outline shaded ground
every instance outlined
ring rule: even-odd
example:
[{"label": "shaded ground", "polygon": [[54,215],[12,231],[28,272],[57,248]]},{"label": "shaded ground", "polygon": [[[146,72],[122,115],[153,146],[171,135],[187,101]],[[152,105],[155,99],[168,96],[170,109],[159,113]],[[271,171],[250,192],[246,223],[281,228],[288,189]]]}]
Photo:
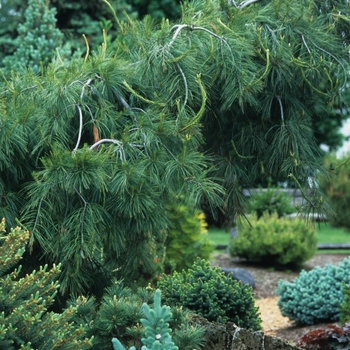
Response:
[{"label": "shaded ground", "polygon": [[[212,262],[212,266],[229,267],[240,267],[245,269],[254,277],[256,285],[254,292],[257,306],[259,306],[263,323],[263,327],[265,334],[269,334],[292,341],[296,343],[301,336],[311,330],[325,327],[328,323],[321,324],[303,327],[297,326],[287,318],[282,316],[277,305],[278,298],[276,295],[277,284],[280,279],[292,281],[299,275],[299,271],[284,270],[279,271],[267,266],[259,266],[255,264],[247,263],[246,261],[238,259],[231,259],[227,253],[222,253],[216,255]],[[336,265],[346,257],[348,257],[348,254],[317,254],[310,260],[304,264],[303,269],[309,270],[317,266],[323,267],[327,264],[331,264]]]}]

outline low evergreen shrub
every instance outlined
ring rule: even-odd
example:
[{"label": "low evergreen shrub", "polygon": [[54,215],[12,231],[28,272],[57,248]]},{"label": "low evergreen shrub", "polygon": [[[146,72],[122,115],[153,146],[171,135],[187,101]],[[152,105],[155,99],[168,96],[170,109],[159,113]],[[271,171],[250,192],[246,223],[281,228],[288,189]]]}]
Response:
[{"label": "low evergreen shrub", "polygon": [[[177,350],[179,349],[174,343],[170,334],[172,331],[169,327],[169,322],[172,316],[169,306],[161,306],[161,295],[159,290],[157,290],[154,296],[154,309],[151,309],[148,304],[144,303],[142,308],[146,318],[142,318],[141,322],[145,329],[145,336],[142,340],[143,345],[142,350],[156,349],[163,350]],[[127,350],[117,338],[113,338],[112,341],[114,350]],[[136,350],[136,346],[132,346],[129,350]]]},{"label": "low evergreen shrub", "polygon": [[165,245],[166,245],[165,269],[166,273],[170,273],[175,270],[179,271],[190,268],[198,257],[204,259],[209,259],[214,249],[214,245],[209,239],[207,233],[207,225],[205,219],[205,214],[194,206],[185,203],[185,202],[181,200],[170,207],[169,213],[169,217],[172,223],[172,226],[168,234]]},{"label": "low evergreen shrub", "polygon": [[258,218],[262,217],[265,212],[268,212],[270,215],[275,212],[277,213],[279,217],[295,212],[295,208],[291,205],[291,197],[289,196],[279,188],[270,186],[265,189],[261,188],[259,191],[253,193],[250,198],[248,202],[248,211],[251,213],[257,213]]},{"label": "low evergreen shrub", "polygon": [[238,236],[230,241],[229,252],[232,257],[237,256],[255,262],[259,262],[276,265],[300,265],[311,258],[315,254],[317,247],[317,234],[315,228],[309,223],[300,219],[282,218],[278,218],[278,214],[274,213],[270,215],[266,211],[259,220],[256,214],[249,216],[249,222],[241,220],[237,224],[238,232]]},{"label": "low evergreen shrub", "polygon": [[85,322],[80,324],[73,321],[77,308],[69,307],[61,313],[49,312],[48,308],[53,304],[59,286],[57,281],[60,270],[60,265],[54,266],[50,269],[46,266],[19,279],[21,266],[9,272],[20,260],[24,252],[29,236],[29,232],[17,227],[6,234],[5,227],[5,219],[0,224],[0,349],[13,350],[17,349],[32,350],[45,350],[58,349],[65,350],[88,349],[92,348],[93,337],[86,338],[87,326]]},{"label": "low evergreen shrub", "polygon": [[[123,282],[117,281],[105,290],[102,300],[98,302],[93,297],[85,298],[84,297],[72,298],[69,302],[70,305],[78,308],[77,315],[75,319],[76,323],[83,322],[88,323],[90,327],[88,333],[90,336],[94,336],[94,345],[93,349],[100,350],[111,350],[111,339],[114,337],[127,347],[134,346],[141,349],[142,343],[142,338],[145,333],[145,327],[140,324],[140,320],[145,316],[143,308],[145,303],[150,307],[158,308],[153,303],[155,296],[155,291],[150,286],[146,288],[138,288],[132,289],[124,285]],[[172,307],[171,310],[172,317],[168,320],[169,326],[172,330],[172,339],[181,350],[187,350],[198,349],[202,343],[204,331],[202,327],[195,327],[190,325],[190,316],[189,312],[180,308]]]},{"label": "low evergreen shrub", "polygon": [[282,315],[288,317],[299,324],[303,324],[312,325],[320,322],[339,321],[340,317],[340,308],[344,299],[343,288],[343,283],[350,284],[350,258],[346,258],[336,266],[328,264],[324,267],[316,267],[308,272],[303,270],[297,278],[292,282],[280,280],[277,289],[277,293],[280,297],[278,304],[281,311]]},{"label": "low evergreen shrub", "polygon": [[258,309],[254,303],[254,298],[252,288],[227,276],[217,267],[211,267],[209,262],[202,259],[198,259],[188,271],[175,272],[171,275],[163,275],[158,284],[158,288],[162,291],[163,302],[171,306],[182,306],[191,310],[201,315],[209,320],[224,323],[228,321],[235,323],[239,327],[257,330],[261,330],[261,320],[259,316]]}]

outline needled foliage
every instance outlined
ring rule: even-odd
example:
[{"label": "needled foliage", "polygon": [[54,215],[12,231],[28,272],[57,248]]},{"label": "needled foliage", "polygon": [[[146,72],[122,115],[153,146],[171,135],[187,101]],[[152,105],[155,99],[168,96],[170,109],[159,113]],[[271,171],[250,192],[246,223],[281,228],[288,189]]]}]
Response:
[{"label": "needled foliage", "polygon": [[0,224],[0,325],[0,348],[9,350],[22,349],[30,350],[69,349],[91,349],[93,338],[86,338],[87,325],[77,324],[72,321],[78,308],[69,307],[60,314],[47,311],[53,302],[59,286],[57,281],[60,271],[60,264],[49,269],[47,265],[20,278],[21,266],[11,271],[12,267],[17,264],[24,252],[29,236],[29,232],[17,227],[5,234],[5,219]]},{"label": "needled foliage", "polygon": [[210,321],[225,323],[228,321],[234,322],[237,326],[257,330],[261,329],[261,320],[259,316],[258,309],[254,304],[254,298],[252,288],[228,277],[217,267],[211,267],[209,262],[198,258],[189,271],[175,272],[171,275],[163,275],[158,283],[158,287],[162,292],[162,297],[165,304],[172,306],[182,306],[191,310],[201,315]]},{"label": "needled foliage", "polygon": [[323,268],[317,267],[307,272],[304,269],[297,278],[292,282],[280,280],[278,286],[277,293],[280,297],[278,302],[282,315],[288,317],[300,324],[305,324],[309,325],[321,322],[334,321],[339,321],[340,315],[340,308],[344,299],[343,288],[343,283],[350,284],[350,274],[349,270],[350,264],[350,259],[346,258],[336,266],[328,264]]},{"label": "needled foliage", "polygon": [[329,171],[330,176],[326,177],[320,177],[320,185],[325,194],[329,199],[330,203],[336,214],[331,219],[332,226],[343,227],[350,231],[350,219],[348,214],[348,210],[350,203],[350,183],[349,179],[350,175],[350,154],[348,153],[338,159],[335,155],[329,155],[325,161],[325,165]]},{"label": "needled foliage", "polygon": [[250,215],[247,220],[240,220],[237,224],[238,235],[230,241],[229,251],[231,256],[238,256],[246,259],[250,261],[264,263],[274,265],[287,265],[296,266],[301,265],[315,254],[317,247],[317,234],[314,226],[304,220],[297,218],[293,219],[289,218],[278,218],[278,214],[274,213],[270,215],[266,211],[260,219],[254,214]]},{"label": "needled foliage", "polygon": [[[37,73],[41,71],[42,66],[46,66],[52,59],[55,54],[55,50],[61,46],[63,41],[63,35],[61,31],[55,27],[56,21],[55,16],[56,12],[54,8],[49,9],[48,5],[46,0],[28,0],[28,6],[24,12],[25,22],[19,25],[17,30],[19,35],[16,39],[15,45],[16,49],[13,54],[4,58],[3,63],[7,71],[16,70],[25,67],[30,67],[33,71]],[[68,47],[61,52],[62,56],[70,54]]]},{"label": "needled foliage", "polygon": [[[178,350],[179,348],[173,343],[171,335],[171,330],[168,323],[171,319],[172,315],[168,306],[161,306],[161,295],[159,290],[156,290],[154,297],[154,309],[152,309],[146,304],[143,305],[143,310],[145,317],[141,319],[141,323],[145,328],[145,337],[141,339],[144,346],[141,348],[145,350],[152,349],[159,349]],[[117,338],[113,338],[112,341],[114,350],[125,350],[125,348],[120,342]],[[129,350],[136,350],[136,346],[132,346]]]},{"label": "needled foliage", "polygon": [[209,240],[207,236],[207,226],[204,213],[195,207],[185,203],[183,200],[180,199],[170,206],[170,211],[169,215],[172,225],[168,233],[165,243],[166,247],[165,270],[166,273],[170,273],[175,270],[179,271],[190,268],[198,257],[204,259],[208,260],[214,248],[213,244]]},{"label": "needled foliage", "polygon": [[276,212],[279,218],[287,214],[294,213],[295,209],[291,204],[292,197],[283,192],[284,189],[274,188],[269,185],[267,189],[260,188],[251,194],[248,204],[248,212],[252,212],[257,214],[258,220],[263,216],[264,212],[268,212],[270,215]]},{"label": "needled foliage", "polygon": [[350,321],[350,286],[345,284],[343,285],[343,289],[344,299],[342,305],[341,303],[340,314],[340,323],[343,324],[344,324]]},{"label": "needled foliage", "polygon": [[[60,279],[62,293],[82,293],[87,290],[101,296],[101,288],[109,283],[112,277],[123,278],[126,284],[146,284],[161,273],[164,254],[165,232],[170,228],[169,205],[182,195],[197,207],[204,200],[211,210],[224,207],[230,220],[244,211],[242,188],[269,176],[279,180],[291,179],[297,187],[301,187],[306,198],[305,211],[316,210],[321,213],[327,210],[317,186],[312,186],[315,175],[324,171],[319,160],[319,150],[313,130],[313,121],[319,117],[315,110],[332,108],[340,105],[341,94],[345,89],[345,77],[348,54],[344,44],[349,37],[339,34],[338,28],[347,21],[344,2],[338,2],[334,8],[319,10],[320,3],[305,1],[260,1],[244,6],[211,0],[200,0],[183,3],[181,19],[175,23],[165,20],[158,22],[147,16],[140,22],[128,17],[126,22],[114,18],[118,26],[115,40],[105,32],[100,50],[88,51],[84,57],[65,62],[57,58],[37,75],[24,70],[2,78],[0,85],[0,109],[1,127],[0,184],[1,213],[20,219],[30,230],[30,259],[63,264]],[[106,18],[104,28],[111,25]]]},{"label": "needled foliage", "polygon": [[[134,100],[126,91],[125,78],[132,86],[131,67],[123,59],[109,56],[103,51],[87,61],[79,60],[65,67],[57,61],[40,77],[31,74],[14,76],[14,89],[4,98],[2,108],[6,128],[2,130],[2,145],[7,149],[2,155],[3,209],[7,210],[7,203],[12,204],[11,219],[21,214],[23,222],[31,229],[30,250],[35,254],[44,254],[47,262],[62,262],[62,273],[60,277],[61,293],[91,290],[98,294],[101,287],[108,284],[111,277],[125,278],[128,284],[145,284],[161,273],[162,265],[154,262],[155,258],[163,262],[165,233],[169,226],[168,205],[182,193],[186,192],[188,198],[198,205],[202,197],[207,197],[215,206],[221,203],[222,189],[208,177],[209,171],[204,156],[198,149],[201,140],[199,128],[192,136],[176,127],[177,117],[172,115],[161,102],[151,103],[149,109],[130,106],[125,99]],[[23,182],[27,182],[21,193],[18,188]],[[19,118],[17,124],[8,115]],[[205,93],[198,91],[199,99]],[[11,194],[17,190],[12,201]],[[22,176],[14,178],[13,173]],[[19,162],[22,157],[27,161]]]},{"label": "needled foliage", "polygon": [[[154,289],[148,286],[147,288],[130,289],[120,282],[115,282],[109,287],[105,289],[103,297],[99,303],[92,297],[87,298],[83,297],[73,298],[68,303],[78,309],[74,320],[78,323],[83,322],[89,324],[88,334],[94,337],[94,342],[93,349],[100,350],[111,349],[111,340],[114,336],[127,346],[136,345],[138,349],[142,343],[142,339],[144,335],[150,329],[145,325],[139,323],[145,316],[143,304],[147,304],[151,308],[155,297]],[[167,322],[172,330],[171,336],[174,342],[183,350],[191,350],[199,347],[202,342],[203,336],[203,329],[199,327],[190,326],[191,315],[181,308],[173,308],[170,309],[172,316]],[[157,322],[158,315],[154,321]]]}]

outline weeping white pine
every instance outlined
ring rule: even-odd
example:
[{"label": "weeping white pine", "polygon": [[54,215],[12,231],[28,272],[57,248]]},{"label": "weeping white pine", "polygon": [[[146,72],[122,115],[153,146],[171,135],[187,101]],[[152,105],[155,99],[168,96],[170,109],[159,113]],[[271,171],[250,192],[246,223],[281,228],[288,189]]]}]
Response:
[{"label": "weeping white pine", "polygon": [[319,1],[264,1],[226,2],[203,0],[183,3],[181,19],[175,24],[165,20],[158,24],[148,17],[141,21],[118,22],[119,37],[107,47],[106,39],[99,51],[67,63],[57,60],[39,76],[24,72],[1,82],[1,146],[5,151],[0,155],[3,190],[15,216],[19,216],[31,233],[30,242],[33,253],[42,254],[48,262],[62,262],[61,292],[99,291],[112,277],[123,278],[126,283],[146,283],[161,271],[161,265],[153,262],[165,255],[164,242],[170,224],[167,209],[182,193],[193,207],[205,201],[214,211],[218,207],[225,210],[230,221],[244,209],[243,187],[265,182],[270,176],[275,181],[290,181],[302,189],[308,203],[306,210],[328,210],[317,188],[310,185],[322,171],[317,129],[323,125],[323,118],[341,103],[346,84],[348,28],[345,24],[348,20],[345,1],[337,1],[329,8]]}]

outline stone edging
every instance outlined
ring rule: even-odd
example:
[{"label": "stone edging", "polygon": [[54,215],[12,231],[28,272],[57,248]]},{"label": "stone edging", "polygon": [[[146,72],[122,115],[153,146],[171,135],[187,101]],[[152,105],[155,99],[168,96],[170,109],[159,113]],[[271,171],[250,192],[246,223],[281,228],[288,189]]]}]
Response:
[{"label": "stone edging", "polygon": [[205,327],[205,335],[206,343],[202,350],[300,350],[300,348],[290,343],[283,339],[274,337],[269,335],[265,335],[262,331],[253,331],[236,326],[234,323],[230,322],[223,324],[214,322],[210,322],[201,316],[199,315],[194,315],[190,322]]}]

